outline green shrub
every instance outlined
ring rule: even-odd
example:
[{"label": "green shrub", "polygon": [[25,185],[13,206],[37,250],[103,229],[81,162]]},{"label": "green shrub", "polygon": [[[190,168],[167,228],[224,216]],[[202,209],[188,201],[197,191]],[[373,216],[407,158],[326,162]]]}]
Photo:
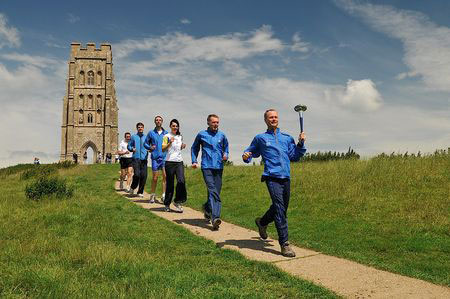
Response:
[{"label": "green shrub", "polygon": [[27,180],[31,178],[35,178],[41,176],[48,176],[56,172],[58,170],[51,164],[49,165],[33,165],[34,167],[27,170],[23,172],[20,176],[21,180]]},{"label": "green shrub", "polygon": [[30,184],[26,186],[25,191],[26,197],[32,200],[38,200],[44,197],[53,195],[60,199],[65,198],[69,198],[73,196],[73,191],[74,191],[72,187],[68,187],[66,181],[60,177],[54,176],[46,177],[48,176],[40,176],[34,181]]}]

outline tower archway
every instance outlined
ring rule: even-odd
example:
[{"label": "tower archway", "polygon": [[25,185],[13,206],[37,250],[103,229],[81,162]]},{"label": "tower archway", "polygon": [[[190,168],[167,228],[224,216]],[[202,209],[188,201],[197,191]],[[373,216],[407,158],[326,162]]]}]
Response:
[{"label": "tower archway", "polygon": [[92,164],[96,162],[98,157],[98,153],[99,153],[98,149],[94,142],[90,141],[87,141],[80,149],[80,151],[81,163],[86,164]]}]

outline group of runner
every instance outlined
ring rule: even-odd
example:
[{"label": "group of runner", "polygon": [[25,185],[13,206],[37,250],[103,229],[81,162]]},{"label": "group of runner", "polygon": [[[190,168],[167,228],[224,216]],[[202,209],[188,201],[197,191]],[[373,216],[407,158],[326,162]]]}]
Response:
[{"label": "group of runner", "polygon": [[[121,166],[120,187],[128,192],[142,198],[147,178],[147,169],[148,153],[151,152],[152,181],[150,199],[150,203],[154,203],[156,199],[156,189],[159,173],[162,172],[162,194],[161,198],[167,212],[171,211],[170,206],[173,200],[174,212],[183,213],[183,204],[187,198],[183,159],[181,153],[186,147],[180,129],[180,125],[178,119],[172,119],[169,124],[170,131],[166,131],[162,126],[163,118],[157,115],[154,119],[155,128],[144,135],[144,124],[140,122],[136,124],[137,133],[132,136],[130,132],[125,133],[124,140],[120,143],[118,151]],[[261,134],[256,135],[248,148],[244,150],[242,158],[245,163],[250,163],[253,158],[262,157],[264,168],[261,181],[266,183],[272,201],[272,205],[263,216],[255,219],[261,239],[267,239],[267,227],[271,222],[275,222],[282,254],[287,257],[295,257],[295,253],[289,245],[288,238],[287,212],[290,196],[290,161],[298,161],[306,152],[305,143],[305,134],[300,132],[297,144],[290,135],[280,132],[278,125],[278,112],[272,108],[264,112],[264,120],[267,126],[267,131]],[[213,230],[218,230],[221,223],[221,201],[220,197],[224,162],[229,159],[229,149],[227,137],[223,132],[219,131],[219,116],[211,113],[207,118],[208,128],[198,133],[191,147],[192,168],[199,168],[198,156],[201,149],[201,169],[207,190],[207,198],[203,206],[204,216],[211,222]],[[125,177],[128,184],[124,186]],[[174,183],[176,178],[176,188]]]}]

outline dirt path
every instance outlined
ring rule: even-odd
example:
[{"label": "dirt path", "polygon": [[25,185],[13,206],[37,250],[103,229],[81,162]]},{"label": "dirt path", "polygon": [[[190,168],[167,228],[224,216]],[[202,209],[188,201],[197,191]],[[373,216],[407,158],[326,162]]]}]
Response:
[{"label": "dirt path", "polygon": [[[236,250],[250,259],[272,263],[283,270],[297,277],[308,280],[331,290],[347,298],[450,298],[450,288],[436,285],[428,282],[391,273],[366,266],[344,259],[326,255],[319,252],[292,246],[298,257],[294,258],[286,258],[280,255],[278,241],[271,239],[261,240],[257,232],[222,221],[219,231],[212,231],[210,225],[205,220],[201,212],[185,207],[183,213],[165,212],[161,203],[148,204],[149,195],[145,193],[145,199],[131,198],[135,203],[161,217],[183,226],[195,234],[214,241],[220,247]],[[117,192],[124,196],[128,196],[123,192]]]}]

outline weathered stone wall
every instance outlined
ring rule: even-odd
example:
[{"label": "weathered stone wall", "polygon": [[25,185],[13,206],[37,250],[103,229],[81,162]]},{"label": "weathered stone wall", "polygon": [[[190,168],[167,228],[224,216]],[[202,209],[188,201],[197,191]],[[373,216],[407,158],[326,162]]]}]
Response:
[{"label": "weathered stone wall", "polygon": [[118,143],[118,109],[115,91],[111,46],[103,43],[98,50],[93,43],[88,43],[86,48],[82,48],[80,43],[72,43],[70,56],[66,95],[64,96],[63,103],[61,150],[60,161],[71,160],[73,153],[77,153],[79,162],[83,162],[82,157],[88,147],[92,148],[96,157],[100,152],[104,158],[107,153],[116,154]]}]

